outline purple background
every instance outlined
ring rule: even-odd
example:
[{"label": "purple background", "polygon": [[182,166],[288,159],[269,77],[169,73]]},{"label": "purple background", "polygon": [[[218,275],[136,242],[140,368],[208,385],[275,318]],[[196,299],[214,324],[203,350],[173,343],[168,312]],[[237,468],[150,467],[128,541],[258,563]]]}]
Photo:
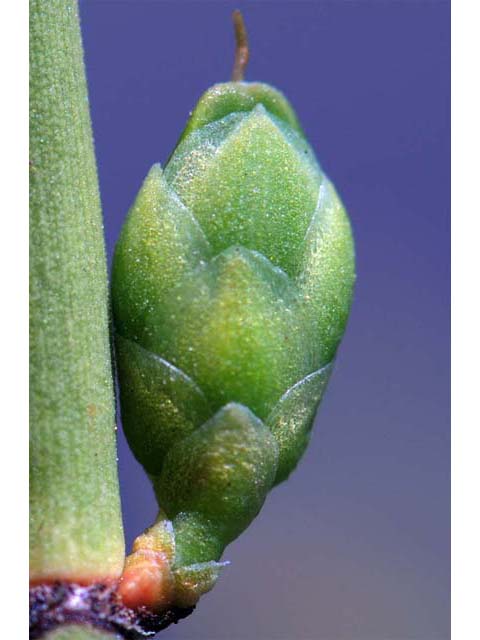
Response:
[{"label": "purple background", "polygon": [[[127,210],[152,162],[165,162],[200,94],[213,83],[228,79],[232,60],[231,9],[242,7],[249,28],[252,56],[247,79],[264,80],[282,89],[293,103],[320,161],[341,192],[353,221],[358,257],[358,283],[350,322],[309,450],[292,479],[271,493],[260,516],[224,555],[233,562],[214,591],[203,599],[194,615],[162,635],[171,639],[429,640],[449,638],[450,521],[449,480],[449,260],[450,151],[449,6],[448,2],[149,2],[81,1],[85,48],[109,257]],[[154,518],[156,506],[148,483],[120,434],[119,457],[127,543]]]}]

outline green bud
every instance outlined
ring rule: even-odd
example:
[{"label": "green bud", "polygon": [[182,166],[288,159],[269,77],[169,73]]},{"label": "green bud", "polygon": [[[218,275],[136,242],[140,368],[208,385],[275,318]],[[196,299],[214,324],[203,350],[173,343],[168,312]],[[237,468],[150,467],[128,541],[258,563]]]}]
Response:
[{"label": "green bud", "polygon": [[157,496],[167,514],[173,518],[181,513],[201,513],[204,521],[208,521],[212,536],[220,539],[223,546],[238,536],[258,513],[273,483],[277,467],[278,451],[276,440],[265,424],[244,406],[232,403],[223,408],[189,437],[183,439],[167,453],[160,477],[154,483]]},{"label": "green bud", "polygon": [[267,85],[233,82],[214,86],[201,98],[163,173],[157,164],[150,171],[127,218],[115,251],[113,271],[113,302],[123,424],[131,448],[152,479],[159,505],[173,524],[175,556],[172,562],[175,602],[185,607],[214,584],[221,566],[218,562],[225,546],[238,536],[258,513],[270,489],[292,472],[307,446],[313,421],[330,375],[335,354],[346,325],[354,281],[354,248],[348,217],[336,191],[319,166],[286,97]]}]

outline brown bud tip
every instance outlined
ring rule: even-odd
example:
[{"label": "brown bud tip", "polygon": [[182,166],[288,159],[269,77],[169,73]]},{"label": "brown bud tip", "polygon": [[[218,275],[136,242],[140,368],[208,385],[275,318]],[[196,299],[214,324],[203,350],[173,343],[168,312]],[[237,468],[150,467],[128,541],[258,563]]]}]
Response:
[{"label": "brown bud tip", "polygon": [[239,10],[235,10],[232,15],[236,45],[234,64],[232,72],[232,81],[238,82],[243,81],[249,57],[249,47],[247,33],[242,14]]}]

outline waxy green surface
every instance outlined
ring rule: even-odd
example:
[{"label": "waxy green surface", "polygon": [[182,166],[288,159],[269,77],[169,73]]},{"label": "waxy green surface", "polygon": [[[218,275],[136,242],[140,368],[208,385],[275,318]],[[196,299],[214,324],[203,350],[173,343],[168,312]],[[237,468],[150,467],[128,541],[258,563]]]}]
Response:
[{"label": "waxy green surface", "polygon": [[292,472],[307,446],[313,421],[331,372],[333,360],[347,322],[354,280],[354,247],[348,217],[336,191],[319,166],[294,113],[284,96],[268,85],[242,83],[217,84],[202,97],[163,172],[158,164],[151,169],[127,218],[115,253],[113,271],[113,301],[123,422],[130,445],[152,479],[159,504],[172,521],[176,544],[175,569],[218,560],[227,544],[237,537],[258,513],[270,489]]},{"label": "waxy green surface", "polygon": [[72,0],[30,0],[30,578],[36,584],[60,579],[83,583],[118,579],[123,567],[124,547],[116,457],[114,397],[110,347],[107,276],[101,212],[84,66],[77,2]]},{"label": "waxy green surface", "polygon": [[44,639],[47,640],[119,640],[119,635],[111,633],[94,628],[88,625],[65,625],[45,634]]}]

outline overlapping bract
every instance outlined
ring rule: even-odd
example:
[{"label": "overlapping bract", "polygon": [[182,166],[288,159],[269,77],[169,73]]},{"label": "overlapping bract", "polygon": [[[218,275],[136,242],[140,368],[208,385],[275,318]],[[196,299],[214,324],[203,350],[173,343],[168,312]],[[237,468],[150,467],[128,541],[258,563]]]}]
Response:
[{"label": "overlapping bract", "polygon": [[354,275],[353,244],[347,215],[333,187],[319,167],[294,114],[283,95],[264,84],[229,83],[211,88],[200,101],[163,173],[158,164],[151,169],[128,216],[115,252],[113,275],[113,302],[123,423],[132,450],[151,476],[160,505],[172,521],[175,535],[175,569],[218,560],[224,548],[254,519],[271,487],[288,476],[306,448],[315,413],[327,383],[335,353],[344,330],[350,306]]}]

